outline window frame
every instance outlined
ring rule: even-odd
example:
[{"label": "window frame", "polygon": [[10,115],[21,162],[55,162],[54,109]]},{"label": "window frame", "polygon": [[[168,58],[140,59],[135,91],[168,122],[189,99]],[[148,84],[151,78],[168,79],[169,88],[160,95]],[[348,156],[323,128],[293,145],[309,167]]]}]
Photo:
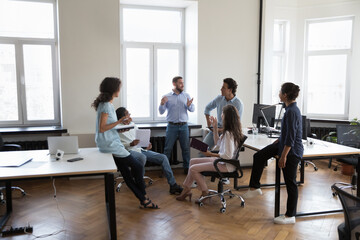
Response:
[{"label": "window frame", "polygon": [[[58,38],[58,29],[57,25],[58,21],[57,16],[57,0],[22,0],[28,2],[49,3],[53,5],[54,29],[54,38],[42,38],[4,37],[0,36],[0,44],[7,44],[14,45],[15,51],[16,82],[17,86],[18,115],[19,120],[15,121],[0,121],[0,127],[11,127],[22,126],[20,127],[34,126],[61,125],[60,92],[59,69]],[[23,49],[23,45],[34,45],[51,46],[52,71],[54,110],[54,120],[28,120],[27,117],[26,94],[25,85],[25,71]]]},{"label": "window frame", "polygon": [[[280,68],[280,78],[277,82],[281,87],[281,84],[285,82],[286,77],[288,73],[288,64],[289,44],[290,24],[289,20],[285,20],[275,19],[274,21],[274,25],[277,24],[281,24],[282,27],[281,36],[280,35],[282,49],[280,50],[274,50],[274,47],[273,49],[271,62],[272,60],[272,65],[273,67],[274,61],[274,57],[276,57],[280,58],[280,63],[281,61]],[[276,87],[278,88],[272,90],[272,97],[273,97],[274,91],[275,90],[276,99],[275,101],[276,103],[278,99],[278,89],[280,88]],[[274,79],[272,79],[272,83],[271,86],[274,86]],[[273,75],[274,68],[272,67],[272,77]],[[271,102],[274,102],[275,99],[271,98]]]},{"label": "window frame", "polygon": [[[348,119],[349,115],[350,97],[351,68],[351,58],[353,46],[354,30],[354,16],[349,16],[347,17],[337,17],[320,19],[312,20],[306,20],[305,31],[304,61],[304,77],[303,81],[304,87],[303,112],[306,116],[311,118],[328,119]],[[308,113],[308,71],[309,57],[316,56],[325,56],[328,55],[347,55],[345,89],[345,95],[344,104],[345,102],[344,110],[344,114],[324,114]],[[348,49],[312,50],[308,50],[309,29],[309,25],[315,23],[331,22],[340,21],[344,20],[352,20],[352,27],[350,48]]]},{"label": "window frame", "polygon": [[[122,105],[127,107],[127,96],[126,61],[126,55],[125,53],[127,48],[146,48],[150,49],[150,81],[150,86],[153,86],[150,90],[150,117],[133,117],[133,120],[140,123],[145,122],[164,122],[166,119],[166,115],[159,117],[157,116],[158,111],[157,98],[158,91],[157,72],[157,49],[179,49],[179,73],[182,77],[185,72],[185,10],[182,8],[160,7],[151,6],[135,5],[120,4],[120,43],[121,57],[122,61],[120,73],[123,84],[121,91],[121,101]],[[137,42],[133,41],[125,42],[123,32],[123,8],[143,9],[148,10],[161,10],[181,12],[182,17],[181,22],[181,43],[148,42]],[[171,91],[169,88],[169,91],[162,94],[164,95]],[[172,78],[168,80],[171,82]]]}]

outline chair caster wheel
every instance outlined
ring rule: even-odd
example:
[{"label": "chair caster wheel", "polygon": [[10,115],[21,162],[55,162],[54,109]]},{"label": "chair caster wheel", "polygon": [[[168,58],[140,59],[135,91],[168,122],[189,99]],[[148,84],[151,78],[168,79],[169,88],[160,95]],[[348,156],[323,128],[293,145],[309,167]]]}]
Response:
[{"label": "chair caster wheel", "polygon": [[230,199],[234,197],[232,196],[231,194],[229,197]]},{"label": "chair caster wheel", "polygon": [[316,167],[313,168],[315,169],[313,170],[318,171],[318,168]]},{"label": "chair caster wheel", "polygon": [[153,181],[150,180],[148,184],[149,186],[153,184]]},{"label": "chair caster wheel", "polygon": [[245,206],[245,202],[241,202],[241,207],[244,207]]},{"label": "chair caster wheel", "polygon": [[226,212],[226,208],[222,207],[220,210],[220,213],[225,213]]},{"label": "chair caster wheel", "polygon": [[198,205],[201,207],[204,205],[203,202],[199,202]]},{"label": "chair caster wheel", "polygon": [[22,196],[26,196],[26,192],[21,192]]},{"label": "chair caster wheel", "polygon": [[337,194],[334,192],[332,193],[333,197],[336,197]]},{"label": "chair caster wheel", "polygon": [[116,190],[116,192],[120,192],[120,187],[117,187]]}]

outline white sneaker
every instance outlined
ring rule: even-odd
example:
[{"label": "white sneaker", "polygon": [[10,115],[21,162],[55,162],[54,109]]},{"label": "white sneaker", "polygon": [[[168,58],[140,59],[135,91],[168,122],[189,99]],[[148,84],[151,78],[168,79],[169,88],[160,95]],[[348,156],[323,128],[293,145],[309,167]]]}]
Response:
[{"label": "white sneaker", "polygon": [[191,186],[191,188],[197,188],[197,186],[198,186],[196,182],[194,181]]},{"label": "white sneaker", "polygon": [[286,217],[285,215],[281,215],[275,218],[274,219],[274,223],[277,224],[295,224],[296,220],[295,221],[295,216],[291,217]]},{"label": "white sneaker", "polygon": [[224,178],[223,177],[222,182],[224,185],[229,185],[230,184],[230,180],[228,178]]},{"label": "white sneaker", "polygon": [[256,197],[262,195],[262,192],[260,188],[257,189],[253,190],[250,190],[250,188],[247,192],[241,195],[244,199],[247,199]]}]

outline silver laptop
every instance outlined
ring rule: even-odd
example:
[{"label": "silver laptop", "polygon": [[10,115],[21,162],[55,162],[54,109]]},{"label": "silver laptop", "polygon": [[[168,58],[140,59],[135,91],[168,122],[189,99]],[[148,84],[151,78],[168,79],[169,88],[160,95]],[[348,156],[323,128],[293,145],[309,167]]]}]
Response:
[{"label": "silver laptop", "polygon": [[79,152],[78,141],[78,136],[55,136],[53,137],[48,137],[47,140],[48,142],[48,146],[50,154],[54,154],[56,153],[58,149],[64,151],[64,154],[76,154]]}]

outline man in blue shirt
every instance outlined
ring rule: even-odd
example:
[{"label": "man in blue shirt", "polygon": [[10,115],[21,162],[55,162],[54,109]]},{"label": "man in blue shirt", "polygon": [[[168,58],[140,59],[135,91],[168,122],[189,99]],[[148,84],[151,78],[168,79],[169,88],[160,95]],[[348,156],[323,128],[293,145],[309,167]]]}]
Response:
[{"label": "man in blue shirt", "polygon": [[179,139],[180,144],[182,151],[183,165],[184,169],[184,173],[187,174],[189,166],[190,157],[189,136],[189,131],[187,122],[188,120],[188,115],[187,111],[194,112],[195,108],[193,103],[193,98],[190,98],[189,94],[184,92],[184,81],[182,77],[178,76],[173,78],[172,82],[174,87],[171,92],[163,96],[159,108],[159,113],[162,115],[167,109],[167,114],[166,118],[168,123],[166,131],[166,135],[164,153],[168,159],[171,159],[171,153],[174,145],[177,139]]},{"label": "man in blue shirt", "polygon": [[[217,113],[218,127],[219,133],[222,133],[222,120],[221,116],[223,107],[229,104],[235,106],[237,109],[241,118],[243,110],[243,105],[242,101],[238,98],[236,96],[237,85],[236,81],[231,78],[224,78],[220,96],[219,94],[216,98],[206,105],[204,113],[207,121],[207,125],[210,129],[211,124],[210,121],[210,113],[213,109],[217,108]],[[203,141],[208,145],[210,149],[215,145],[213,138],[213,133],[211,130],[206,136]]]}]

